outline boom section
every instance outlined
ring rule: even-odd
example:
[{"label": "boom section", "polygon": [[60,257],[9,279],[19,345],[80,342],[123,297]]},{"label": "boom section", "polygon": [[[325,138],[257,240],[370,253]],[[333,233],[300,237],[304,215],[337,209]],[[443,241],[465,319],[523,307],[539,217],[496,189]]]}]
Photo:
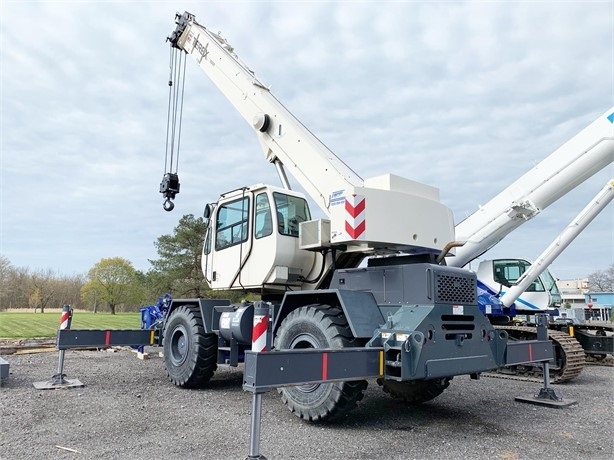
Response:
[{"label": "boom section", "polygon": [[238,111],[255,132],[263,150],[266,160],[277,165],[281,163],[293,176],[326,214],[330,215],[330,203],[333,192],[353,186],[362,186],[364,180],[329,149],[283,106],[270,91],[240,59],[230,44],[218,34],[214,33],[196,22],[193,15],[187,12],[176,17],[177,28],[168,39],[172,46],[189,54]]},{"label": "boom section", "polygon": [[454,238],[454,225],[451,210],[440,202],[439,189],[391,174],[363,179],[322,143],[275,98],[269,90],[239,58],[226,40],[196,22],[193,15],[187,12],[178,16],[176,29],[169,39],[173,47],[190,55],[253,129],[263,149],[266,159],[278,167],[284,188],[290,188],[285,175],[285,167],[289,171],[326,215],[326,219],[300,223],[296,250],[352,252],[371,255],[405,253],[441,253]]},{"label": "boom section", "polygon": [[554,202],[612,163],[614,159],[614,106],[587,127],[560,147],[525,174],[463,221],[456,225],[456,240],[466,242],[463,246],[456,249],[456,257],[448,258],[447,263],[452,266],[461,267],[475,259],[494,246],[506,236],[525,222],[534,217]]}]

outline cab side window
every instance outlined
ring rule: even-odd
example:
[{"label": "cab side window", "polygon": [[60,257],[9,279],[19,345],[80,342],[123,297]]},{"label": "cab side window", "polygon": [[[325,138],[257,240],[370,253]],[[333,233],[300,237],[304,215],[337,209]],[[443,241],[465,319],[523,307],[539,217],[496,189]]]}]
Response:
[{"label": "cab side window", "polygon": [[248,229],[249,201],[247,197],[219,206],[218,210],[215,246],[216,250],[219,250],[247,241]]},{"label": "cab side window", "polygon": [[299,226],[300,222],[311,220],[309,209],[306,201],[302,198],[296,197],[274,192],[273,195],[275,203],[278,226],[278,232],[283,235],[298,237],[299,231]]},{"label": "cab side window", "polygon": [[255,205],[256,210],[254,227],[255,229],[255,237],[258,239],[271,235],[273,231],[273,226],[270,203],[268,197],[264,192],[256,196]]}]

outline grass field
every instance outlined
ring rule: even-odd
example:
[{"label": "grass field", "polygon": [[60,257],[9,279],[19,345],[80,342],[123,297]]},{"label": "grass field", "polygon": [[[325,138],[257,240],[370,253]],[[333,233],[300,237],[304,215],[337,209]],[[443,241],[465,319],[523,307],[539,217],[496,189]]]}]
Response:
[{"label": "grass field", "polygon": [[[54,338],[57,334],[61,314],[57,312],[40,313],[24,312],[0,312],[0,338],[8,338],[19,339],[24,338],[47,337]],[[71,325],[71,329],[139,329],[141,322],[140,313],[119,313],[115,315],[108,313],[74,312]]]}]

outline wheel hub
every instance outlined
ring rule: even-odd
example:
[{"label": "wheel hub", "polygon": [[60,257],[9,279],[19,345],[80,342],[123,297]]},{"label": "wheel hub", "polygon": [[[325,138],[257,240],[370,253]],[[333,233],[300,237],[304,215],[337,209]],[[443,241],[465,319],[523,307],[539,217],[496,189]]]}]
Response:
[{"label": "wheel hub", "polygon": [[187,337],[187,332],[184,327],[179,327],[173,331],[170,342],[170,357],[173,364],[177,366],[181,365],[186,359],[188,352],[189,347]]},{"label": "wheel hub", "polygon": [[[314,349],[319,348],[319,344],[315,337],[310,334],[300,334],[292,340],[290,345],[290,349]],[[321,385],[317,383],[315,384],[307,384],[294,387],[299,391],[303,393],[312,393],[317,390]]]}]

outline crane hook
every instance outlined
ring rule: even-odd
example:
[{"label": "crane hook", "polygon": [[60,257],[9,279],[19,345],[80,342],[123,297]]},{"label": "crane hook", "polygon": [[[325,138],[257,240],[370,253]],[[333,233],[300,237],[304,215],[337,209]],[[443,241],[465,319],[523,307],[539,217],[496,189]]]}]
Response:
[{"label": "crane hook", "polygon": [[160,191],[166,199],[163,205],[164,210],[168,212],[173,210],[175,205],[171,200],[179,193],[180,187],[178,176],[176,173],[165,173],[162,181],[160,185]]},{"label": "crane hook", "polygon": [[175,205],[171,200],[170,198],[167,198],[163,205],[164,210],[168,212],[172,211],[174,209]]}]

